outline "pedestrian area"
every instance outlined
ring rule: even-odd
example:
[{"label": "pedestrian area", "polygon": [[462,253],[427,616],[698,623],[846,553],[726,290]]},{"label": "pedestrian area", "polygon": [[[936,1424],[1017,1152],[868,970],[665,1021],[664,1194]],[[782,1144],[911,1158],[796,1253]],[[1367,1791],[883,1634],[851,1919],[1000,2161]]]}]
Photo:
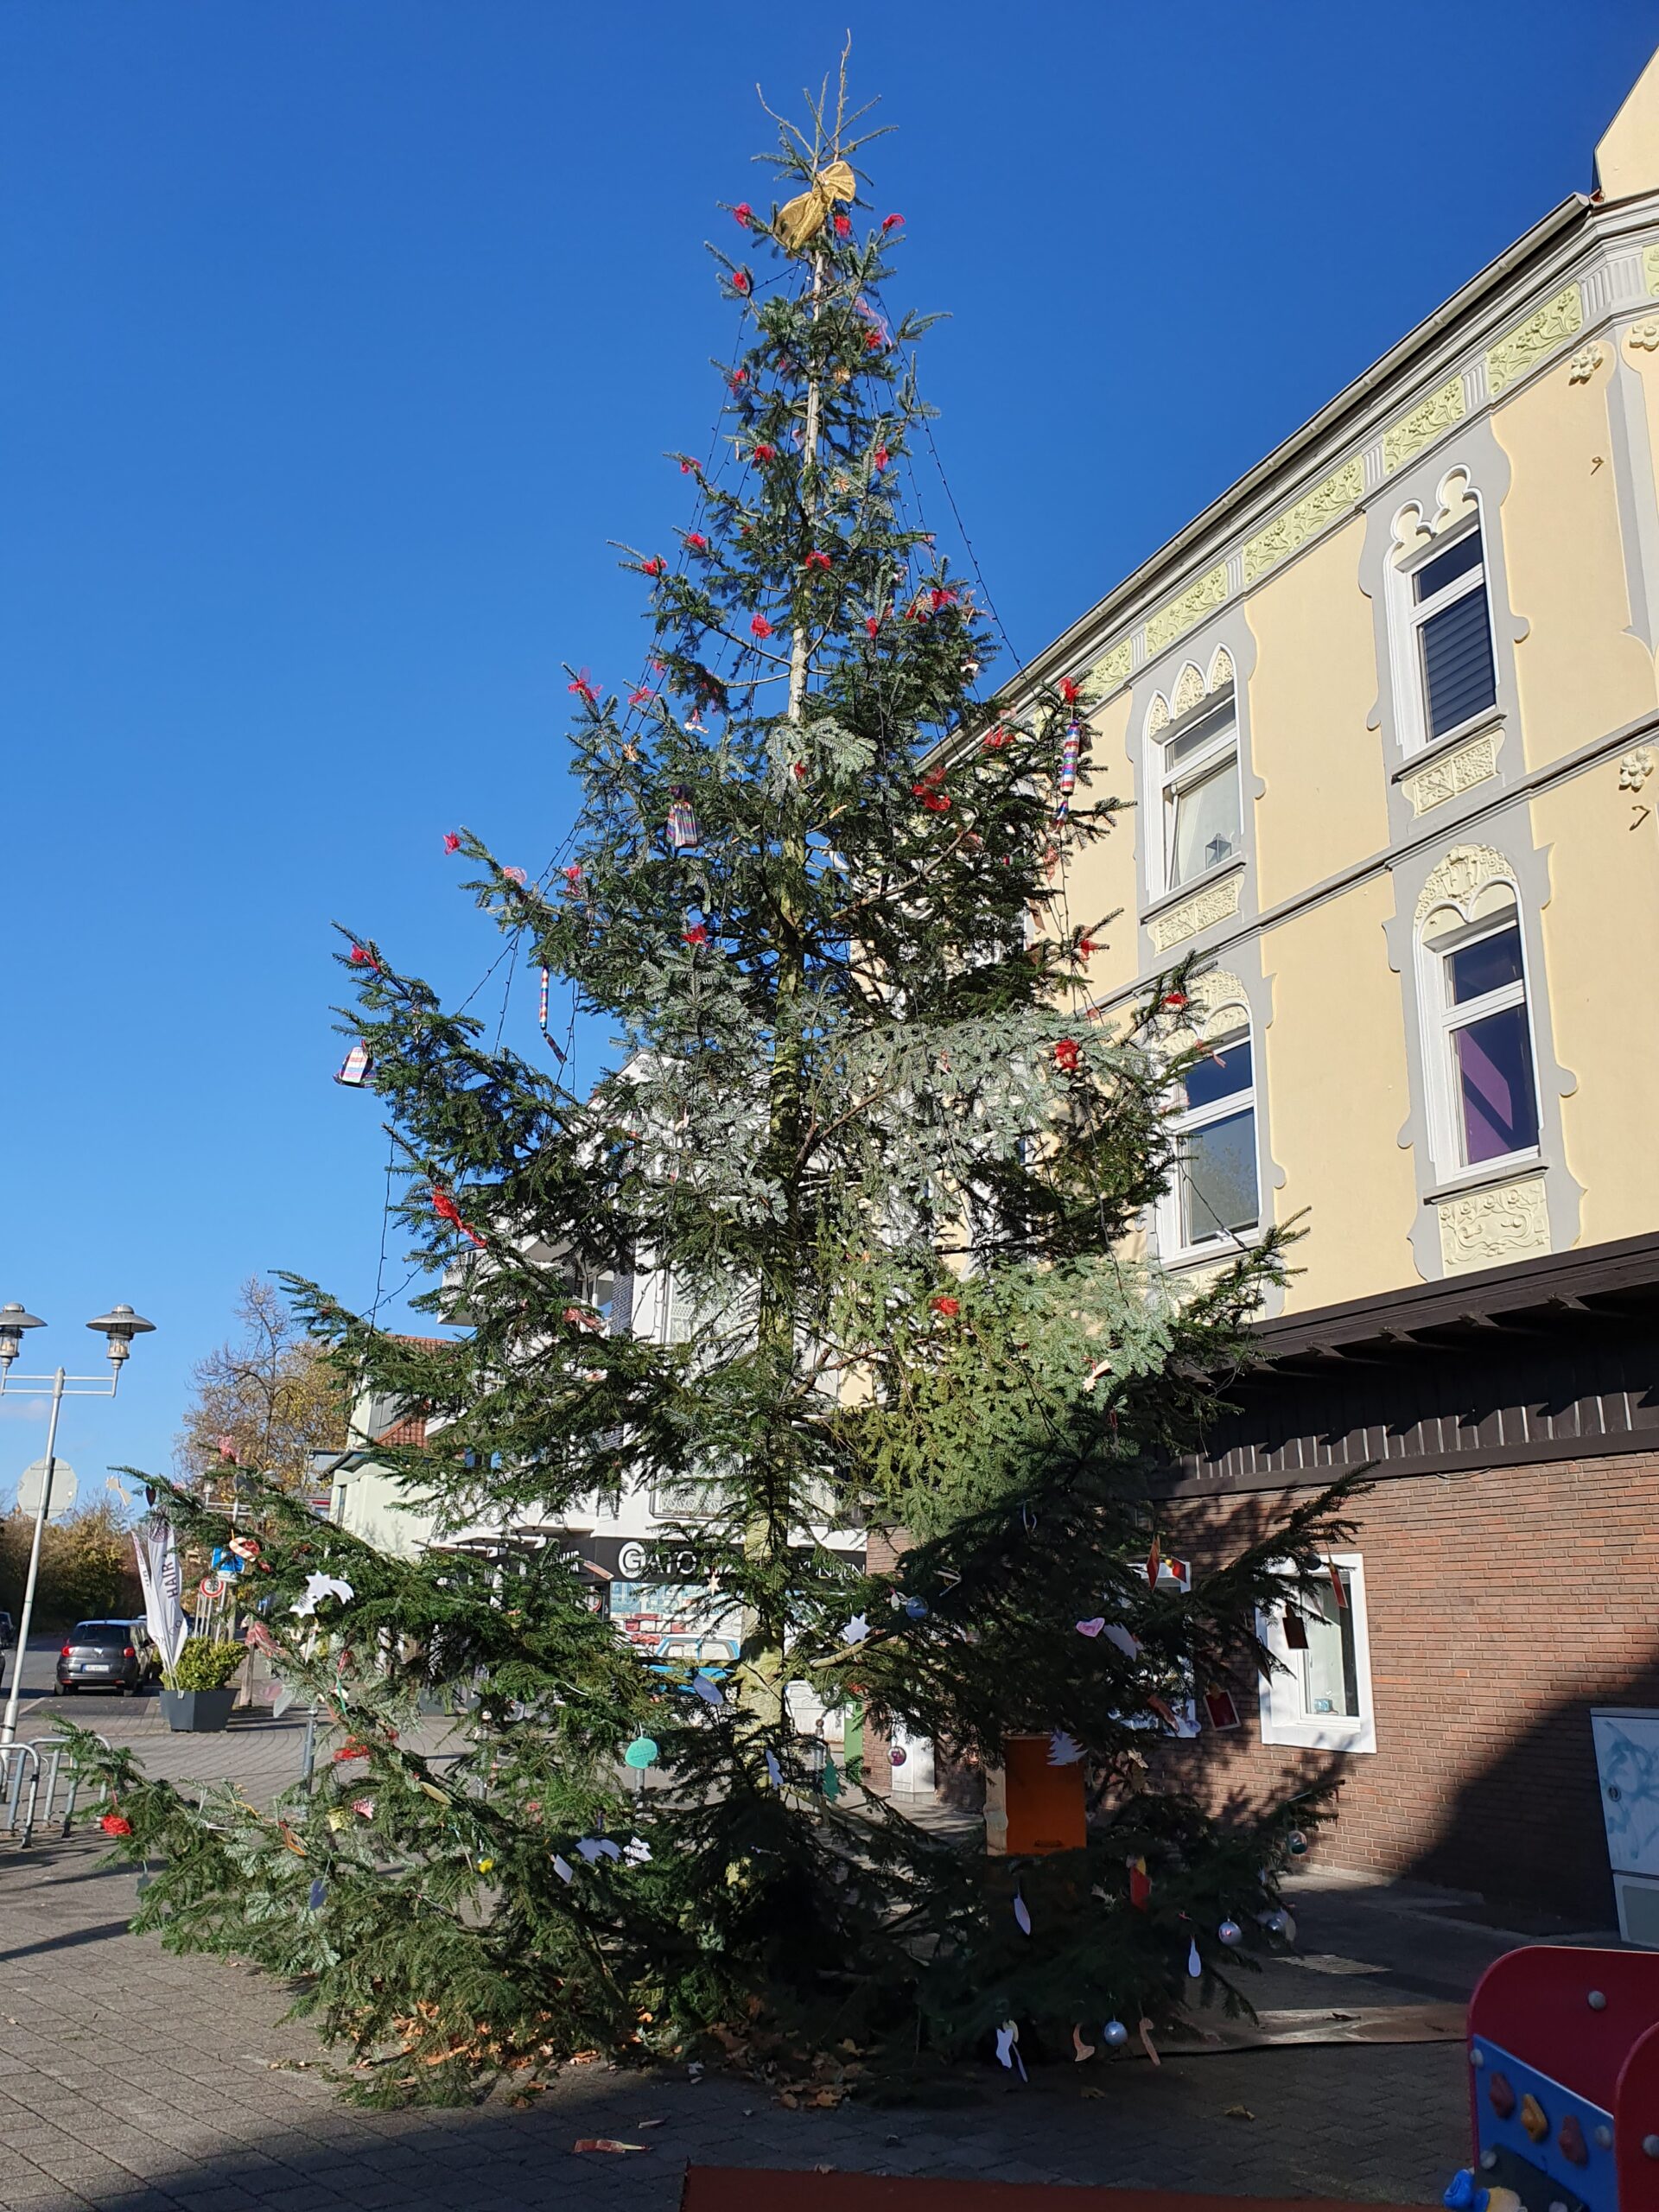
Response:
[{"label": "pedestrian area", "polygon": [[[1295,1885],[1300,1961],[1274,1964],[1251,1987],[1279,2035],[1435,2035],[1432,2041],[1305,2042],[1121,2063],[1035,2067],[1027,2086],[988,2066],[963,2072],[966,2104],[791,2112],[753,2083],[576,2066],[530,2105],[379,2114],[344,2105],[327,2075],[327,2056],[303,2024],[283,2024],[284,1992],[250,1969],[219,1960],[176,1957],[127,1933],[135,1872],[107,1864],[103,1840],[48,1834],[24,1853],[0,1845],[0,2208],[13,2212],[314,2212],[395,2205],[402,2212],[626,2206],[633,2212],[674,2212],[687,2162],[1430,2203],[1467,2155],[1467,2098],[1458,2012],[1484,1966],[1521,1936],[1460,1920],[1456,1902],[1320,1875]],[[297,1719],[240,1721],[223,1737],[169,1737],[150,1702],[93,1708],[74,1713],[176,1779],[231,1777],[263,1799],[298,1777],[304,1726]],[[646,2146],[628,2155],[575,2152],[577,2141],[602,2136]],[[54,1714],[41,1708],[22,1732],[47,1734]]]}]

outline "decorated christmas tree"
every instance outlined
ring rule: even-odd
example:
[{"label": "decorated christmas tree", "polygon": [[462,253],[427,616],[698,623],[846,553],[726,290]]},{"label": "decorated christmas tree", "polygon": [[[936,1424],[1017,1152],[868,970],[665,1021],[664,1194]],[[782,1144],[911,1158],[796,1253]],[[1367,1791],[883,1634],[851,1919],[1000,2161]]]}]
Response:
[{"label": "decorated christmas tree", "polygon": [[[741,331],[714,459],[677,454],[691,512],[674,545],[626,556],[648,594],[652,645],[642,680],[620,689],[572,675],[580,823],[567,864],[531,881],[467,831],[448,836],[486,915],[620,1037],[614,1069],[582,1096],[556,1064],[499,1049],[367,934],[347,940],[355,1057],[400,1147],[403,1217],[434,1279],[423,1306],[457,1332],[447,1342],[389,1335],[307,1284],[300,1306],[359,1389],[424,1415],[424,1444],[378,1452],[439,1516],[438,1541],[413,1559],[386,1557],[270,1491],[248,1634],[332,1729],[318,1786],[260,1811],[228,1789],[197,1802],[88,1745],[112,1785],[123,1847],[150,1867],[139,1919],[175,1946],[229,1952],[290,1978],[379,2096],[464,2096],[496,2072],[520,2084],[575,2051],[740,2061],[833,2096],[863,2063],[1001,2057],[1150,2037],[1199,1991],[1231,1999],[1243,1959],[1273,1939],[1279,1870],[1321,1809],[1306,1797],[1221,1824],[1157,1781],[1145,1752],[1201,1692],[1255,1677],[1255,1614],[1315,1576],[1340,1525],[1326,1497],[1191,1582],[1159,1575],[1150,1477],[1202,1428],[1281,1253],[1269,1235],[1184,1302],[1125,1254],[1172,1167],[1166,1103],[1182,1073],[1179,975],[1111,1020],[1077,1012],[1095,918],[1065,920],[1066,869],[1116,817],[1089,777],[1089,696],[1072,682],[992,692],[987,613],[920,526],[911,468],[927,433],[914,367],[923,323],[887,304],[899,215],[867,213],[855,122],[838,102],[781,137],[779,205],[732,207],[714,267]],[[805,1716],[849,1705],[994,1769],[1010,1735],[1039,1733],[1088,1777],[1087,1846],[1017,1862],[918,1827],[837,1763]],[[741,1639],[728,1669],[651,1662],[601,1618],[557,1543],[514,1547],[510,1533],[641,1485],[671,1503],[698,1578],[683,1604]],[[645,1268],[671,1277],[686,1325],[664,1343],[609,1325],[587,1287]],[[463,1754],[439,1768],[411,1746],[411,1718],[436,1698],[459,1711]],[[830,1537],[872,1526],[911,1532],[896,1572],[866,1575]],[[200,1503],[168,1491],[162,1508],[193,1538],[224,1535]],[[456,1548],[443,1532],[482,1526],[501,1541]]]}]

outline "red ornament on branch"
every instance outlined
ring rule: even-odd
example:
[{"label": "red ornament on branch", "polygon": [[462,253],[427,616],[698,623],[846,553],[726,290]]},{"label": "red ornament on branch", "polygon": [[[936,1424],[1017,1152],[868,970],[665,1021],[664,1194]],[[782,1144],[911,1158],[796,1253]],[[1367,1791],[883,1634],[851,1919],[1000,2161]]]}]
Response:
[{"label": "red ornament on branch", "polygon": [[747,296],[752,293],[753,281],[747,269],[741,269],[733,273],[732,281],[733,288],[742,296]]},{"label": "red ornament on branch", "polygon": [[887,233],[896,227],[902,226],[905,219],[902,214],[895,212],[888,214],[884,218],[880,227],[883,233]]},{"label": "red ornament on branch", "polygon": [[638,708],[650,703],[656,696],[652,690],[645,687],[635,688],[630,695],[628,702],[631,708]]},{"label": "red ornament on branch", "polygon": [[641,572],[654,577],[662,575],[665,571],[666,566],[665,561],[660,556],[652,556],[641,563]]},{"label": "red ornament on branch", "polygon": [[1166,994],[1161,1002],[1165,1007],[1174,1010],[1179,1010],[1185,1007],[1188,1002],[1185,994],[1178,991]]},{"label": "red ornament on branch", "polygon": [[872,352],[883,349],[885,342],[880,332],[871,329],[865,333],[865,350]]},{"label": "red ornament on branch", "polygon": [[99,1824],[103,1832],[111,1836],[123,1837],[130,1835],[133,1832],[131,1821],[118,1813],[111,1812],[101,1816]]},{"label": "red ornament on branch", "polygon": [[443,838],[443,849],[446,854],[453,854],[460,849],[461,838],[455,832],[445,832]]},{"label": "red ornament on branch", "polygon": [[699,553],[708,552],[709,546],[709,541],[702,532],[692,531],[686,534],[686,543]]},{"label": "red ornament on branch", "polygon": [[874,467],[878,472],[885,471],[888,465],[891,458],[889,448],[883,446],[875,448],[873,457]]},{"label": "red ornament on branch", "polygon": [[351,947],[350,964],[368,966],[378,970],[378,965],[372,954],[360,945],[355,944]]},{"label": "red ornament on branch", "polygon": [[596,692],[587,673],[584,670],[566,687],[570,693],[580,697],[585,704],[591,706],[596,703]]},{"label": "red ornament on branch", "polygon": [[1077,1072],[1081,1062],[1081,1048],[1075,1039],[1065,1038],[1058,1041],[1053,1049],[1056,1064],[1064,1073]]},{"label": "red ornament on branch", "polygon": [[853,227],[851,220],[844,213],[837,213],[833,219],[834,227],[836,235],[843,239],[851,237]]},{"label": "red ornament on branch", "polygon": [[753,220],[753,211],[750,204],[746,201],[736,204],[731,210],[734,219],[744,228],[751,227]]},{"label": "red ornament on branch", "polygon": [[946,1319],[957,1318],[960,1312],[960,1300],[948,1294],[933,1297],[931,1302],[933,1310]]},{"label": "red ornament on branch", "polygon": [[879,634],[880,624],[878,618],[868,615],[865,619],[865,627],[869,637],[874,639]]},{"label": "red ornament on branch", "polygon": [[756,443],[753,450],[754,458],[764,463],[769,463],[776,458],[776,448],[769,442],[763,442]]},{"label": "red ornament on branch", "polygon": [[764,614],[757,612],[752,618],[750,627],[751,633],[759,639],[765,639],[773,634],[773,626]]},{"label": "red ornament on branch", "polygon": [[435,1214],[458,1229],[476,1246],[482,1248],[484,1241],[464,1220],[453,1197],[441,1189],[434,1188],[431,1196],[431,1205]]},{"label": "red ornament on branch", "polygon": [[804,569],[809,571],[816,569],[827,572],[832,569],[831,556],[827,553],[821,550],[813,550],[806,556],[804,563]]},{"label": "red ornament on branch", "polygon": [[706,925],[697,924],[683,931],[683,942],[693,947],[706,944],[709,939]]},{"label": "red ornament on branch", "polygon": [[1063,702],[1068,705],[1075,704],[1080,695],[1080,686],[1070,677],[1060,678],[1058,688]]}]

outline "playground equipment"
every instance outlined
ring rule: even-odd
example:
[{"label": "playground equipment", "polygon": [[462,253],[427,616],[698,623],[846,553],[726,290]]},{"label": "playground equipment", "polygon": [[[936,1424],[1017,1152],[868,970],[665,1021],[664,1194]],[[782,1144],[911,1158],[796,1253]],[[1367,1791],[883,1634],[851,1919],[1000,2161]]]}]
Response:
[{"label": "playground equipment", "polygon": [[1641,1953],[1529,1945],[1502,1956],[1484,1975],[1470,2003],[1468,2025],[1474,2166],[1459,2172],[1444,2195],[1449,2212],[1659,2212],[1659,1956]]}]

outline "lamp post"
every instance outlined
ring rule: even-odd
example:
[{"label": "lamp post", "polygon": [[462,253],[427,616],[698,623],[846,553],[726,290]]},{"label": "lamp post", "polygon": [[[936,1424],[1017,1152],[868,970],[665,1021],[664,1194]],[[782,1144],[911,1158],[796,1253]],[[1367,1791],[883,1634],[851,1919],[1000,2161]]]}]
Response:
[{"label": "lamp post", "polygon": [[56,1437],[61,1402],[66,1395],[116,1395],[120,1374],[136,1334],[153,1332],[155,1325],[136,1313],[130,1306],[118,1305],[86,1325],[105,1335],[111,1370],[109,1376],[69,1376],[60,1365],[53,1375],[14,1377],[11,1368],[21,1350],[23,1332],[46,1325],[15,1301],[0,1306],[0,1396],[15,1389],[36,1395],[50,1392],[51,1405],[41,1495],[36,1513],[18,1628],[12,1684],[0,1726],[0,1748],[13,1743],[45,1526],[51,1504]]}]

